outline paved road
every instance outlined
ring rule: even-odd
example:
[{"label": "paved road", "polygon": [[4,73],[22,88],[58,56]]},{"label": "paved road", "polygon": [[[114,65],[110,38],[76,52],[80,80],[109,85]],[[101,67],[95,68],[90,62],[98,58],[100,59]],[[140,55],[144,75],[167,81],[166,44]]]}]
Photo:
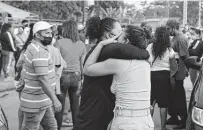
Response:
[{"label": "paved road", "polygon": [[[17,130],[18,126],[18,122],[17,113],[19,105],[18,93],[14,91],[7,91],[5,92],[0,92],[0,104],[1,104],[5,112],[8,119],[9,125],[10,130]],[[160,127],[160,123],[159,110],[156,105],[155,112],[153,119],[155,123],[155,130],[161,130]],[[189,78],[187,78],[185,84],[185,86],[187,98],[188,102],[189,100],[191,90],[191,86],[192,86],[190,81]],[[9,87],[14,84],[11,82],[3,82],[1,78],[0,80],[0,88],[7,86]],[[72,128],[64,128],[61,130],[69,130]],[[6,96],[2,97],[1,96],[5,95]],[[171,127],[170,125],[169,128]]]}]

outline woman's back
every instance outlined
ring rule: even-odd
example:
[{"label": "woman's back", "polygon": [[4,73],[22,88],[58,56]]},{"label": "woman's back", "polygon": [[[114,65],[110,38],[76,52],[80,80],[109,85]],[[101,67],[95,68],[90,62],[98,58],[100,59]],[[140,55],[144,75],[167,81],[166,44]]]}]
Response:
[{"label": "woman's back", "polygon": [[153,44],[153,43],[149,45],[148,45],[147,49],[150,55],[149,61],[153,64],[152,65],[151,71],[167,70],[169,71],[170,69],[170,65],[169,61],[170,57],[173,57],[175,53],[172,48],[167,48],[162,57],[162,58],[157,57],[156,60],[152,52]]},{"label": "woman's back", "polygon": [[65,71],[72,72],[80,71],[80,67],[81,57],[86,54],[86,50],[85,45],[82,41],[78,41],[74,43],[69,39],[65,38],[58,40],[57,45],[56,43],[56,47],[60,50],[61,54],[67,65],[67,68],[65,68]]},{"label": "woman's back", "polygon": [[147,61],[135,60],[119,60],[120,63],[119,64],[121,67],[120,72],[118,72],[115,76],[114,74],[114,79],[111,87],[111,91],[116,95],[116,107],[119,107],[127,109],[145,109],[150,107],[150,93],[151,89],[150,76],[150,65]]}]

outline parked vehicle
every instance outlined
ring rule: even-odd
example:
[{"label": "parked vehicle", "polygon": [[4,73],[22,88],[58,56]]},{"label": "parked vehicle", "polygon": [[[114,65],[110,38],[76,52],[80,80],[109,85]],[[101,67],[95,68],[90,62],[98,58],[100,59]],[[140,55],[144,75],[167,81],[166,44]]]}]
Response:
[{"label": "parked vehicle", "polygon": [[189,105],[188,110],[188,117],[186,126],[186,130],[203,130],[203,64],[201,64],[201,66],[200,70],[199,75],[195,83],[194,87],[192,91]]}]

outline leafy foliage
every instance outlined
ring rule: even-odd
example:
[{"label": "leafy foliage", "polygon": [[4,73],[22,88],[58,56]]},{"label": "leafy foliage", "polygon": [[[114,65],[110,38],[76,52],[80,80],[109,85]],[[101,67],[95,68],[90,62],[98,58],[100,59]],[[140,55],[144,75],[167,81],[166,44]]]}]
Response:
[{"label": "leafy foliage", "polygon": [[124,8],[124,4],[123,1],[116,1],[110,0],[112,1],[95,1],[95,5],[90,6],[88,10],[88,16],[90,17],[94,15],[96,15],[102,17],[110,17],[120,19],[120,18],[122,14],[122,8]]},{"label": "leafy foliage", "polygon": [[54,19],[65,20],[70,18],[74,16],[74,14],[78,13],[79,11],[82,15],[82,5],[83,5],[81,1],[2,1],[12,6],[25,10],[38,14],[41,18],[50,19]]},{"label": "leafy foliage", "polygon": [[[146,18],[160,18],[174,17],[179,19],[181,23],[183,20],[183,2],[179,1],[154,1],[146,7],[145,8],[144,12],[143,12]],[[195,26],[197,26],[198,22],[199,12],[199,2],[197,1],[188,1],[188,10],[187,8],[188,14],[188,24]],[[202,19],[201,17],[203,25],[203,16]],[[143,8],[144,6],[146,4],[143,4]],[[197,15],[194,15],[195,14]]]}]

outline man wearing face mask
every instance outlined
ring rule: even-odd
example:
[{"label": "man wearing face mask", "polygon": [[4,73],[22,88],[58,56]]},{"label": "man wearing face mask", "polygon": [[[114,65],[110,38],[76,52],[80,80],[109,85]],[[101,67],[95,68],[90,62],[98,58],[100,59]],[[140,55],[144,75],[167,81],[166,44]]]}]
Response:
[{"label": "man wearing face mask", "polygon": [[61,104],[57,98],[54,91],[56,83],[55,74],[55,67],[51,57],[51,55],[48,49],[48,45],[50,45],[52,41],[52,33],[51,26],[48,22],[40,21],[33,26],[33,40],[27,48],[24,55],[24,63],[23,70],[25,86],[21,93],[20,102],[20,109],[23,111],[24,115],[22,127],[22,130],[38,130],[41,123],[44,130],[57,130],[57,123],[54,116],[54,111],[57,112],[61,111],[62,107]]}]

